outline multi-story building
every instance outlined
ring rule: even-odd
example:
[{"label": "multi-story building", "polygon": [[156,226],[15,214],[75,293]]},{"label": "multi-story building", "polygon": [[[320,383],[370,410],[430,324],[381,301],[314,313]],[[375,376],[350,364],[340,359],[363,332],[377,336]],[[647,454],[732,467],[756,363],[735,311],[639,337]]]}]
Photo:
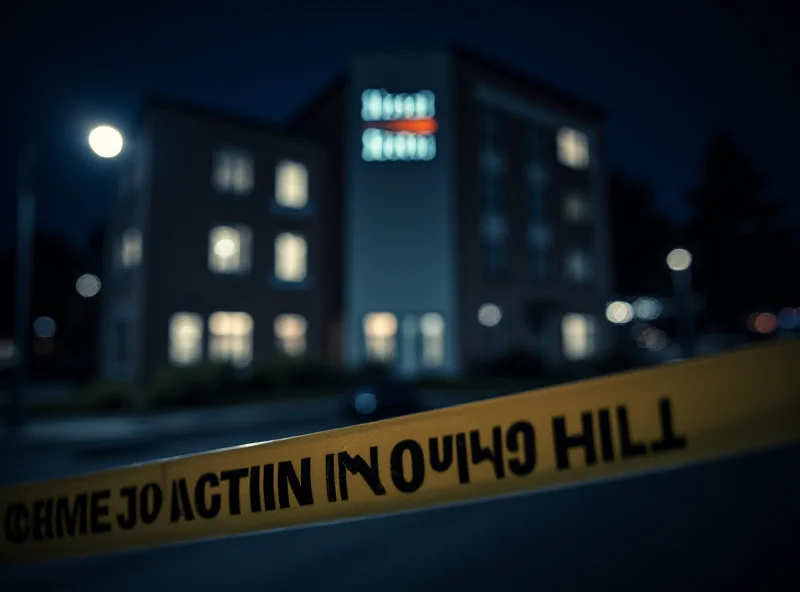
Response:
[{"label": "multi-story building", "polygon": [[147,376],[163,364],[225,358],[243,364],[277,350],[340,359],[354,366],[370,359],[390,362],[400,374],[460,374],[469,363],[516,348],[537,349],[551,365],[591,357],[608,347],[611,335],[600,321],[612,291],[609,226],[603,167],[603,116],[596,108],[549,89],[465,51],[451,49],[434,52],[362,56],[282,132],[174,105],[156,104],[146,111],[139,145],[132,159],[130,197],[113,221],[110,235],[118,237],[115,262],[139,266],[112,279],[108,311],[108,370],[125,367],[126,376]]}]

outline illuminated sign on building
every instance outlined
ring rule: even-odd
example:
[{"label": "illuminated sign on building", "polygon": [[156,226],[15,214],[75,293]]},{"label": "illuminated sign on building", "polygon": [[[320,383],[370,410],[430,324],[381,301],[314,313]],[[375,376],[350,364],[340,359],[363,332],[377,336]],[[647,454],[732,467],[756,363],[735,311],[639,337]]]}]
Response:
[{"label": "illuminated sign on building", "polygon": [[435,116],[435,96],[433,92],[426,90],[410,94],[392,94],[382,89],[367,89],[362,94],[362,106],[361,113],[363,125],[362,140],[362,158],[366,161],[430,161],[436,156],[436,140],[435,136],[438,126]]}]

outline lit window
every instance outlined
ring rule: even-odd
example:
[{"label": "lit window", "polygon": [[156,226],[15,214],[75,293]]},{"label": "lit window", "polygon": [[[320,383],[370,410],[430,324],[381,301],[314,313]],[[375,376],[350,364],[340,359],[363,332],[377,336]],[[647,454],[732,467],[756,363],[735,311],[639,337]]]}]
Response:
[{"label": "lit window", "polygon": [[307,205],[308,201],[308,174],[306,166],[300,163],[288,161],[282,161],[277,165],[276,174],[275,200],[279,205],[289,208],[301,208]]},{"label": "lit window", "polygon": [[170,361],[176,365],[190,365],[199,362],[202,357],[202,339],[203,323],[200,315],[189,313],[176,313],[171,316],[169,327],[169,353]]},{"label": "lit window", "polygon": [[212,184],[220,192],[234,193],[240,195],[247,195],[252,191],[254,184],[254,163],[252,158],[246,151],[222,149],[215,152],[212,176]]},{"label": "lit window", "polygon": [[289,356],[300,356],[305,353],[307,345],[306,337],[307,329],[307,320],[302,315],[294,314],[283,314],[276,317],[274,321],[274,332],[276,339],[278,348],[285,354]]},{"label": "lit window", "polygon": [[576,169],[584,169],[588,167],[589,163],[589,152],[588,139],[586,134],[570,128],[560,128],[557,134],[557,149],[559,161],[566,166]]},{"label": "lit window", "polygon": [[397,324],[396,317],[390,313],[372,313],[365,316],[363,323],[366,353],[369,360],[381,362],[387,362],[395,358]]},{"label": "lit window", "polygon": [[275,240],[275,267],[274,272],[276,279],[286,282],[301,282],[306,278],[307,272],[307,246],[305,238],[300,235],[286,232],[279,234]]},{"label": "lit window", "polygon": [[442,315],[435,313],[426,313],[421,318],[420,325],[423,341],[422,362],[424,367],[431,368],[438,368],[444,363],[445,353],[445,323]]},{"label": "lit window", "polygon": [[565,268],[566,274],[570,280],[580,283],[588,281],[591,276],[591,268],[590,259],[587,253],[581,250],[572,250],[567,256],[565,260]]},{"label": "lit window", "polygon": [[562,203],[562,209],[564,218],[568,221],[574,223],[578,223],[585,222],[589,216],[589,209],[586,199],[581,195],[577,193],[568,193]]},{"label": "lit window", "polygon": [[243,226],[235,227],[222,226],[211,228],[209,239],[209,268],[216,273],[247,273],[250,269],[251,233],[249,228]]},{"label": "lit window", "polygon": [[138,229],[132,228],[127,230],[123,233],[120,254],[120,260],[123,267],[128,268],[135,268],[140,264],[142,255],[142,234]]},{"label": "lit window", "polygon": [[593,317],[589,315],[572,313],[564,315],[562,322],[562,349],[565,357],[570,360],[581,360],[589,357],[594,353],[595,345],[595,321]]},{"label": "lit window", "polygon": [[238,367],[245,367],[251,362],[253,354],[253,320],[249,314],[242,312],[215,312],[209,318],[209,359],[215,362],[229,362]]}]

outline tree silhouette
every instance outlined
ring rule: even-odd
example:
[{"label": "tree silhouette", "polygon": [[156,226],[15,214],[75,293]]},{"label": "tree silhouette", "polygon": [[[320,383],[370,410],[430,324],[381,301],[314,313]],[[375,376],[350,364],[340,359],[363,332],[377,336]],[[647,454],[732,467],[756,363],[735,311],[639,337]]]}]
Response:
[{"label": "tree silhouette", "polygon": [[615,280],[618,292],[626,297],[641,294],[664,294],[670,290],[669,275],[665,268],[665,257],[672,245],[672,228],[667,218],[656,210],[652,188],[646,184],[619,172],[611,173],[609,186]]},{"label": "tree silhouette", "polygon": [[729,132],[719,127],[712,135],[703,165],[700,184],[690,195],[693,217],[687,229],[687,237],[693,256],[693,278],[695,285],[707,298],[706,317],[713,327],[719,330],[742,331],[749,312],[764,307],[776,308],[788,304],[792,295],[797,296],[798,265],[796,252],[789,233],[782,227],[783,203],[766,198],[767,180],[756,168]]}]

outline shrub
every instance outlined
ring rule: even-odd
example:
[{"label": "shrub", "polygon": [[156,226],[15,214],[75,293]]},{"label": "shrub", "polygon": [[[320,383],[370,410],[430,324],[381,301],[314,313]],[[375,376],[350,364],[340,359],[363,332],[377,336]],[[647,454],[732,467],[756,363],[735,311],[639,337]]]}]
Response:
[{"label": "shrub", "polygon": [[227,402],[242,390],[240,376],[230,364],[217,364],[209,363],[196,366],[184,367],[170,367],[157,374],[149,386],[148,393],[149,406],[154,409],[207,406]]},{"label": "shrub", "polygon": [[99,380],[89,384],[75,393],[74,397],[79,407],[92,411],[123,411],[130,410],[133,406],[135,393],[132,386],[125,383],[106,380]]}]

